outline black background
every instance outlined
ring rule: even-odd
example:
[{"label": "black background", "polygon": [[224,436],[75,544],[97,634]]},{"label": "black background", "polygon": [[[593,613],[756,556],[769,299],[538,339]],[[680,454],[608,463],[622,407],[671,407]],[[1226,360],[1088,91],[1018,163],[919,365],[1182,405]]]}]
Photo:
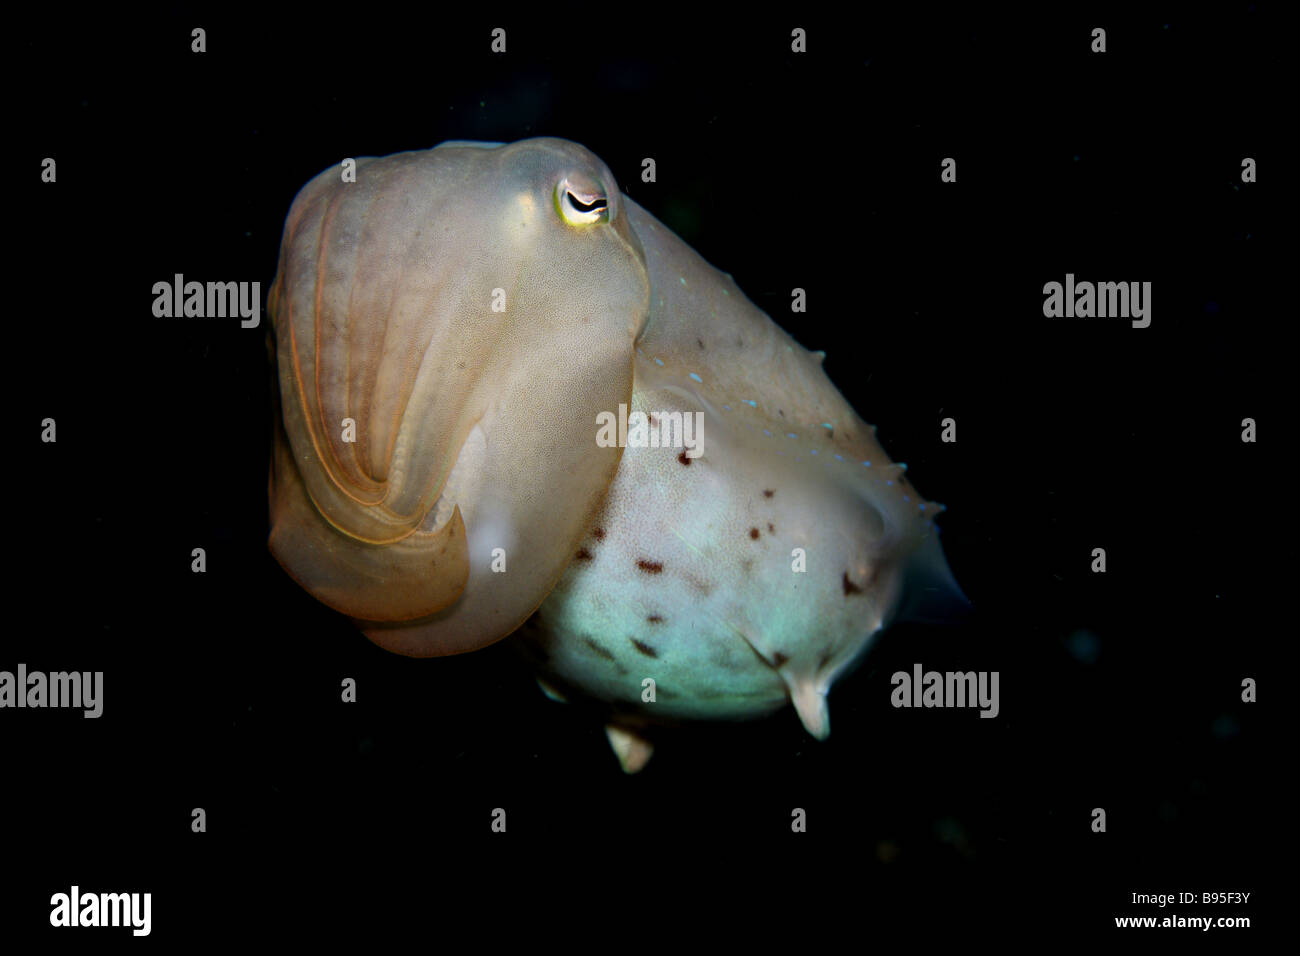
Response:
[{"label": "black background", "polygon": [[[599,915],[654,936],[689,912],[719,932],[771,924],[870,933],[976,911],[972,934],[993,939],[1029,923],[1063,936],[1113,929],[1113,915],[1167,915],[1129,902],[1133,892],[1251,890],[1251,903],[1210,912],[1262,919],[1272,843],[1276,647],[1288,508],[1276,463],[1283,425],[1282,262],[1268,212],[1283,172],[1272,140],[1283,121],[1269,11],[1227,3],[1189,13],[1172,5],[1135,13],[1084,4],[1061,13],[747,14],[729,21],[635,7],[408,14],[362,8],[297,18],[180,8],[138,22],[31,13],[6,42],[25,77],[11,88],[9,179],[18,198],[5,399],[11,420],[9,608],[0,668],[104,670],[105,716],[30,710],[0,712],[4,754],[5,932],[48,931],[49,894],[69,889],[153,892],[154,938],[181,941],[273,924],[292,932],[430,921],[495,934],[537,907],[555,944],[577,947]],[[832,737],[815,743],[789,709],[754,724],[695,727],[667,735],[643,774],[623,776],[596,722],[543,698],[507,641],[468,656],[416,661],[385,653],[283,575],[265,548],[270,399],[264,324],[152,317],[155,281],[273,281],[282,221],[299,186],[342,158],[425,148],[449,138],[511,141],[536,134],[573,138],[607,161],[625,191],[681,235],[808,348],[827,350],[826,370],[926,497],[946,504],[942,541],[976,613],[957,626],[899,624],[831,694]],[[920,661],[928,668],[1000,671],[1001,715],[892,709],[890,675]],[[1152,281],[1153,325],[1043,318],[1042,286],[1070,272],[1082,280]],[[808,29],[808,54],[789,52],[791,27]],[[1108,53],[1088,52],[1092,27],[1108,28]],[[1261,703],[1241,703],[1242,678],[1261,682]],[[808,314],[788,312],[794,286],[808,289]],[[1244,156],[1258,160],[1261,183],[1240,183]],[[490,833],[491,808],[507,809],[508,834]],[[342,678],[358,680],[358,703],[339,703]],[[507,28],[508,54],[489,52],[494,26]],[[38,181],[43,157],[57,159],[57,185]],[[791,808],[807,809],[808,833],[790,833]],[[191,548],[207,549],[207,574],[190,573]],[[37,438],[44,417],[58,420],[56,445]],[[192,27],[207,29],[207,53],[190,53]],[[1106,548],[1108,573],[1090,573],[1092,548]],[[945,416],[958,420],[958,443],[939,442]],[[1239,440],[1244,417],[1258,420],[1259,443]],[[192,808],[207,810],[207,834],[190,832]],[[656,158],[658,183],[640,182],[644,156]],[[1091,832],[1091,808],[1106,808],[1108,832]],[[946,156],[958,161],[956,184],[938,180]]]}]

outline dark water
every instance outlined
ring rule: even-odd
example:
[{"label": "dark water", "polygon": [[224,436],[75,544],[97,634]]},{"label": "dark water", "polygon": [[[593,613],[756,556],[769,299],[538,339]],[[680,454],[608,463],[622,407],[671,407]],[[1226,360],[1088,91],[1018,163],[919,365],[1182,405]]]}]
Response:
[{"label": "dark water", "polygon": [[[362,11],[315,26],[185,10],[132,26],[36,16],[12,40],[30,75],[11,122],[19,208],[7,399],[16,435],[9,457],[12,610],[0,666],[105,671],[105,716],[1,711],[8,876],[3,922],[22,934],[48,927],[49,895],[70,885],[154,892],[154,935],[179,940],[276,923],[291,931],[382,923],[409,913],[490,928],[536,906],[566,928],[627,907],[647,935],[696,908],[716,927],[861,918],[874,928],[912,928],[978,905],[973,939],[1014,935],[1025,920],[1056,938],[1114,930],[1113,915],[1166,915],[1130,902],[1132,892],[1251,890],[1251,904],[1183,911],[1262,918],[1268,900],[1267,851],[1283,825],[1274,811],[1275,726],[1287,688],[1278,668],[1289,501],[1280,466],[1290,313],[1274,216],[1283,169],[1268,12],[1230,4],[1213,13],[974,15],[909,20],[748,15],[741,24],[657,19],[652,9],[403,20]],[[535,134],[576,139],[609,163],[623,190],[678,232],[807,347],[827,351],[826,369],[925,497],[945,503],[943,546],[976,612],[959,626],[904,624],[882,635],[863,664],[831,693],[832,737],[815,743],[788,709],[765,722],[673,732],[641,776],[622,776],[597,725],[543,698],[508,645],[449,660],[413,661],[386,654],[288,580],[265,551],[269,376],[263,333],[229,321],[155,320],[150,287],[171,277],[272,282],[284,214],[299,186],[339,158],[429,147],[448,138],[514,141]],[[1069,273],[1081,280],[1152,282],[1152,324],[1044,318],[1042,286]],[[1000,715],[891,707],[892,673],[925,668],[1000,672]],[[873,888],[956,877],[887,908]],[[1094,20],[1108,27],[1108,53],[1087,52]],[[790,27],[809,29],[809,53],[789,53]],[[58,158],[57,186],[37,182],[43,156]],[[57,445],[35,441],[43,417],[58,420]],[[489,31],[507,27],[507,56],[489,54]],[[791,288],[808,289],[809,312],[789,314]],[[189,53],[192,26],[207,27],[208,53]],[[1240,183],[1242,157],[1258,159],[1260,183]],[[358,680],[358,704],[338,703],[342,678]],[[508,834],[488,831],[493,807],[507,808]],[[939,182],[939,162],[957,157],[957,183]],[[1260,703],[1241,702],[1242,679],[1259,681]],[[193,547],[207,548],[207,574],[190,573]],[[190,833],[192,808],[206,808],[208,833]],[[789,832],[793,807],[807,810],[808,833]],[[658,182],[640,182],[642,157],[657,159]],[[958,420],[958,442],[939,441],[942,418]],[[1259,442],[1241,442],[1242,419],[1258,421]],[[1106,549],[1107,573],[1089,571],[1095,547]]]}]

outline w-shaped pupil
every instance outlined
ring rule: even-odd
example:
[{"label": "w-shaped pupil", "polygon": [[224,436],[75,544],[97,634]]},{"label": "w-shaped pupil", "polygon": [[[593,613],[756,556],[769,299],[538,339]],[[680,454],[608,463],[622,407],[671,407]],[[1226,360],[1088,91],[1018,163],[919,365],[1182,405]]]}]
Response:
[{"label": "w-shaped pupil", "polygon": [[603,209],[607,207],[607,200],[602,197],[595,200],[590,204],[583,204],[572,192],[567,192],[566,194],[571,204],[577,211],[584,212],[589,212],[599,209]]}]

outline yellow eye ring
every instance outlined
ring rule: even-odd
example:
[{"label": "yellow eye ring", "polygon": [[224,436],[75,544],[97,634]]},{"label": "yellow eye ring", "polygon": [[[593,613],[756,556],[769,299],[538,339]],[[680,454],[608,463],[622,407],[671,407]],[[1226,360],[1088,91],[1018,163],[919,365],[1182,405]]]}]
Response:
[{"label": "yellow eye ring", "polygon": [[610,204],[602,186],[593,182],[577,183],[566,176],[557,183],[555,194],[556,207],[562,219],[573,225],[584,225],[608,220],[610,215]]}]

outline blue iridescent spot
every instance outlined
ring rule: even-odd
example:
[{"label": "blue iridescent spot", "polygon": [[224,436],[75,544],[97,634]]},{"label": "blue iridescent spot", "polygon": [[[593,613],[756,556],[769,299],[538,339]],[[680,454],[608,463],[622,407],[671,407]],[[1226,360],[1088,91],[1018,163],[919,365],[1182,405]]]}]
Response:
[{"label": "blue iridescent spot", "polygon": [[755,400],[745,400],[745,403],[755,408],[758,406]]},{"label": "blue iridescent spot", "polygon": [[863,461],[862,463],[864,467],[870,467],[871,464],[870,461]]},{"label": "blue iridescent spot", "polygon": [[690,373],[689,377],[693,380],[698,383],[702,383],[702,379],[695,373]]},{"label": "blue iridescent spot", "polygon": [[895,483],[891,480],[887,480],[886,485],[891,486]]},{"label": "blue iridescent spot", "polygon": [[655,358],[654,360],[658,366],[664,366],[664,364],[663,360],[659,358]]},{"label": "blue iridescent spot", "polygon": [[726,410],[730,411],[732,410],[730,406],[725,404],[722,407]]},{"label": "blue iridescent spot", "polygon": [[786,433],[786,437],[791,438],[798,438],[797,434],[793,433]]},{"label": "blue iridescent spot", "polygon": [[844,460],[842,455],[838,454],[835,455],[836,460],[842,461]]},{"label": "blue iridescent spot", "polygon": [[833,427],[831,423],[822,423],[822,427],[827,429],[829,430],[833,430]]},{"label": "blue iridescent spot", "polygon": [[819,454],[817,449],[810,449],[810,454],[815,455]]}]

